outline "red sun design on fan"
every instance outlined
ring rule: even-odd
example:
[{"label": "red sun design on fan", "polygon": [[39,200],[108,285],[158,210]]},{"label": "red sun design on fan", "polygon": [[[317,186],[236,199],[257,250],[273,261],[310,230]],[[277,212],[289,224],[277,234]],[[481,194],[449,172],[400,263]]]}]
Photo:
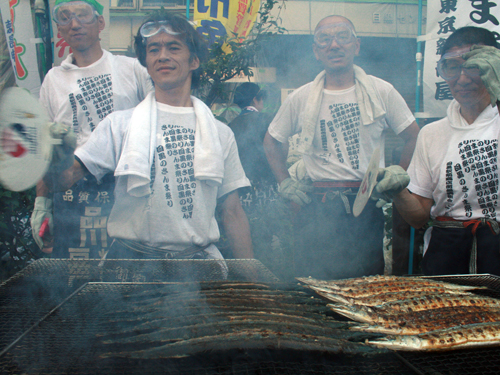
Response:
[{"label": "red sun design on fan", "polygon": [[3,148],[4,152],[10,155],[15,158],[21,157],[28,151],[27,148],[22,145],[23,144],[13,138],[14,134],[9,128],[3,130],[1,138],[1,147]]}]

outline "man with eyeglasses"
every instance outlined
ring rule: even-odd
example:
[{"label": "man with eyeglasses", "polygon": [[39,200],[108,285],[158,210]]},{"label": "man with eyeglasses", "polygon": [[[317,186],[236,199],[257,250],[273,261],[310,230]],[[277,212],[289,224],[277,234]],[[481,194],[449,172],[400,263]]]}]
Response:
[{"label": "man with eyeglasses", "polygon": [[[41,87],[40,100],[52,121],[74,129],[78,148],[85,144],[99,123],[109,114],[116,110],[128,109],[137,105],[153,88],[152,82],[145,68],[135,59],[123,56],[115,56],[101,47],[99,35],[104,28],[103,6],[95,0],[56,0],[52,15],[58,31],[71,48],[72,53],[62,62],[61,66],[52,68],[46,76]],[[33,237],[42,250],[56,257],[71,258],[100,258],[111,244],[106,233],[106,222],[113,203],[114,178],[111,173],[98,183],[92,178],[84,179],[66,192],[52,194],[41,180],[37,186],[37,196],[31,220]],[[40,233],[44,221],[48,223],[48,231]]]},{"label": "man with eyeglasses", "polygon": [[497,105],[500,96],[498,75],[500,71],[500,53],[494,33],[486,29],[475,27],[464,27],[457,30],[445,41],[437,69],[438,75],[446,81],[454,98],[450,104],[445,118],[425,126],[420,133],[413,158],[408,169],[410,180],[409,186],[394,197],[397,208],[407,222],[417,229],[431,221],[432,225],[425,233],[425,251],[422,263],[422,269],[425,275],[483,273],[500,274],[500,245],[498,217],[498,138],[500,130],[500,120]]},{"label": "man with eyeglasses", "polygon": [[[400,164],[405,167],[409,164],[419,128],[410,110],[401,96],[389,83],[367,74],[353,62],[361,47],[351,20],[340,16],[329,16],[320,21],[315,29],[313,49],[316,59],[322,63],[324,69],[314,81],[295,90],[285,101],[268,129],[264,142],[268,160],[278,182],[280,194],[295,204],[296,218],[296,232],[295,275],[329,279],[378,274],[384,273],[383,241],[384,219],[382,209],[373,202],[369,202],[359,217],[355,218],[352,213],[352,206],[372,154],[379,147],[382,157],[379,165],[384,165],[384,140],[383,131],[390,128],[406,142]],[[291,178],[286,166],[286,145],[289,137],[298,133],[302,134],[298,150],[304,155],[295,169],[295,177],[306,176],[302,179]],[[392,166],[381,171],[381,177],[398,181],[402,167]]]},{"label": "man with eyeglasses", "polygon": [[[70,134],[61,134],[63,145],[57,147],[59,157],[52,161],[50,172],[44,179],[50,184],[55,183],[65,189],[84,176],[90,174],[99,180],[110,172],[116,176],[115,200],[108,223],[108,233],[114,239],[107,258],[152,258],[156,259],[177,258],[224,259],[214,243],[219,240],[219,229],[215,217],[216,207],[219,211],[234,258],[254,258],[247,218],[241,206],[237,189],[250,185],[241,165],[234,136],[229,127],[214,118],[209,108],[199,99],[190,95],[191,89],[199,84],[201,73],[200,64],[208,58],[208,49],[202,38],[184,17],[163,11],[159,11],[150,16],[141,26],[135,39],[136,53],[141,64],[146,67],[155,85],[155,92],[149,94],[136,108],[112,113],[102,121],[86,143],[76,150],[74,163],[71,147],[66,141]],[[73,162],[72,167],[67,169],[69,163]]]}]

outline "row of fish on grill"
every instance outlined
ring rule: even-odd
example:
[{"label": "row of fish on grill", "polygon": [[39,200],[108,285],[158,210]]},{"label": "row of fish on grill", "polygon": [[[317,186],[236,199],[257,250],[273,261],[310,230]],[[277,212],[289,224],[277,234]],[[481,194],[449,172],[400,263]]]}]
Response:
[{"label": "row of fish on grill", "polygon": [[118,301],[105,301],[114,308],[104,313],[96,339],[101,353],[99,358],[156,359],[186,358],[215,351],[225,351],[245,349],[318,351],[332,353],[377,353],[380,349],[367,346],[363,343],[362,333],[348,330],[349,322],[336,320],[326,314],[331,312],[322,299],[304,287],[288,284],[291,290],[284,290],[277,286],[270,284],[235,282],[207,282],[203,283],[172,283],[135,289],[120,295]]},{"label": "row of fish on grill", "polygon": [[389,349],[411,351],[425,351],[448,350],[475,347],[500,345],[500,300],[471,292],[487,288],[483,287],[467,286],[418,277],[372,276],[366,277],[327,281],[310,278],[298,278],[299,281],[332,303],[326,305],[333,311],[357,322],[348,329],[358,331],[387,334],[378,338],[365,340],[368,344]]}]

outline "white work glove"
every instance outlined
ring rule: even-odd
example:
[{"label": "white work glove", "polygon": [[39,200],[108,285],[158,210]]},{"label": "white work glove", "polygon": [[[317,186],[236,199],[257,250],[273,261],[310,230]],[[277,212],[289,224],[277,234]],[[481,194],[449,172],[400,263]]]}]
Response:
[{"label": "white work glove", "polygon": [[467,60],[464,64],[464,68],[478,68],[480,72],[480,76],[490,96],[491,102],[493,106],[500,100],[500,50],[492,46],[474,45],[469,52],[462,57]]},{"label": "white work glove", "polygon": [[310,180],[305,181],[301,180],[297,181],[290,178],[287,178],[281,182],[278,188],[278,193],[284,198],[290,200],[299,205],[302,206],[311,202],[311,198],[306,194],[313,192],[314,188],[312,185]]},{"label": "white work glove", "polygon": [[31,220],[32,234],[34,239],[38,246],[42,249],[44,245],[43,240],[39,235],[40,229],[43,222],[47,217],[49,220],[49,231],[52,236],[53,230],[52,199],[40,196],[41,197],[36,197],[33,212],[31,216]]},{"label": "white work glove", "polygon": [[52,159],[49,168],[48,173],[55,174],[59,174],[72,166],[74,162],[74,151],[76,148],[77,140],[76,136],[71,127],[58,123],[53,123],[49,125],[51,136],[55,139],[61,139],[62,143],[59,145],[54,145],[53,148]]},{"label": "white work glove", "polygon": [[379,181],[376,185],[371,195],[371,199],[378,200],[376,207],[380,208],[392,201],[393,197],[405,189],[410,182],[410,178],[407,172],[403,168],[398,165],[393,165],[388,167],[379,169],[377,179]]}]

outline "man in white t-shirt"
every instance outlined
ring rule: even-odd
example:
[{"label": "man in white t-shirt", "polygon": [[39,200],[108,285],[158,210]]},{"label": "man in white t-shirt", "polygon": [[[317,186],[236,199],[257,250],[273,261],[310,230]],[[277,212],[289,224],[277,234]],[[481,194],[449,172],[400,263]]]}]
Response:
[{"label": "man in white t-shirt", "polygon": [[408,170],[410,181],[409,186],[394,197],[394,202],[405,220],[415,228],[420,228],[432,218],[432,227],[425,233],[427,248],[422,261],[422,270],[426,275],[481,273],[489,273],[500,275],[500,245],[498,217],[498,190],[499,186],[497,153],[500,119],[496,104],[500,95],[494,89],[499,87],[500,55],[494,33],[486,29],[474,27],[464,27],[451,34],[442,47],[442,56],[438,64],[438,74],[447,82],[454,99],[447,109],[447,117],[424,127],[419,135],[414,155]]},{"label": "man in white t-shirt", "polygon": [[[382,156],[380,166],[384,165],[384,142],[383,131],[390,128],[406,142],[400,164],[405,167],[409,164],[419,129],[412,114],[401,95],[387,82],[367,74],[353,63],[354,57],[359,54],[360,44],[351,21],[342,16],[329,16],[320,21],[315,30],[313,49],[316,57],[324,66],[324,71],[319,74],[314,81],[295,90],[284,102],[269,128],[264,141],[267,156],[272,170],[279,184],[279,192],[283,197],[292,201],[296,211],[297,227],[296,232],[295,275],[323,278],[337,278],[379,274],[384,272],[383,245],[383,233],[384,219],[382,210],[370,202],[359,217],[355,218],[351,212],[354,199],[373,152],[379,147]],[[299,180],[291,178],[286,166],[286,147],[289,137],[301,132],[299,149],[302,153],[301,168],[306,177]]]},{"label": "man in white t-shirt", "polygon": [[114,173],[116,179],[115,200],[108,222],[108,233],[114,240],[107,258],[182,258],[191,257],[223,259],[214,243],[219,239],[219,229],[215,218],[216,206],[220,209],[222,221],[235,258],[254,258],[248,224],[236,190],[249,185],[239,159],[234,135],[226,125],[216,120],[207,106],[198,99],[190,95],[191,88],[199,83],[200,63],[208,57],[208,50],[201,37],[184,17],[159,10],[142,24],[134,41],[140,63],[146,66],[155,86],[155,92],[150,94],[134,109],[114,112],[102,121],[86,143],[75,151],[76,159],[71,168],[64,170],[67,162],[72,160],[72,153],[60,146],[56,149],[67,156],[58,164],[57,158],[52,162],[51,171],[45,178],[48,184],[59,183],[59,188],[68,187],[89,173],[99,180],[108,173]]},{"label": "man in white t-shirt", "polygon": [[[53,16],[59,32],[72,51],[59,67],[52,68],[46,76],[41,87],[40,100],[47,111],[50,120],[71,127],[77,137],[77,147],[83,146],[99,123],[109,114],[116,110],[122,110],[134,107],[146,97],[147,93],[153,90],[152,82],[145,68],[135,59],[123,56],[115,56],[101,48],[99,34],[104,28],[103,7],[95,0],[74,1],[66,0],[57,0],[54,7]],[[50,193],[42,180],[37,186],[37,196],[31,222],[34,238],[43,251],[62,258],[100,258],[110,244],[106,231],[106,222],[113,203],[114,177],[108,174],[98,185],[93,178],[84,179],[64,193]],[[49,223],[49,230],[42,239],[40,229],[45,218]]]}]

